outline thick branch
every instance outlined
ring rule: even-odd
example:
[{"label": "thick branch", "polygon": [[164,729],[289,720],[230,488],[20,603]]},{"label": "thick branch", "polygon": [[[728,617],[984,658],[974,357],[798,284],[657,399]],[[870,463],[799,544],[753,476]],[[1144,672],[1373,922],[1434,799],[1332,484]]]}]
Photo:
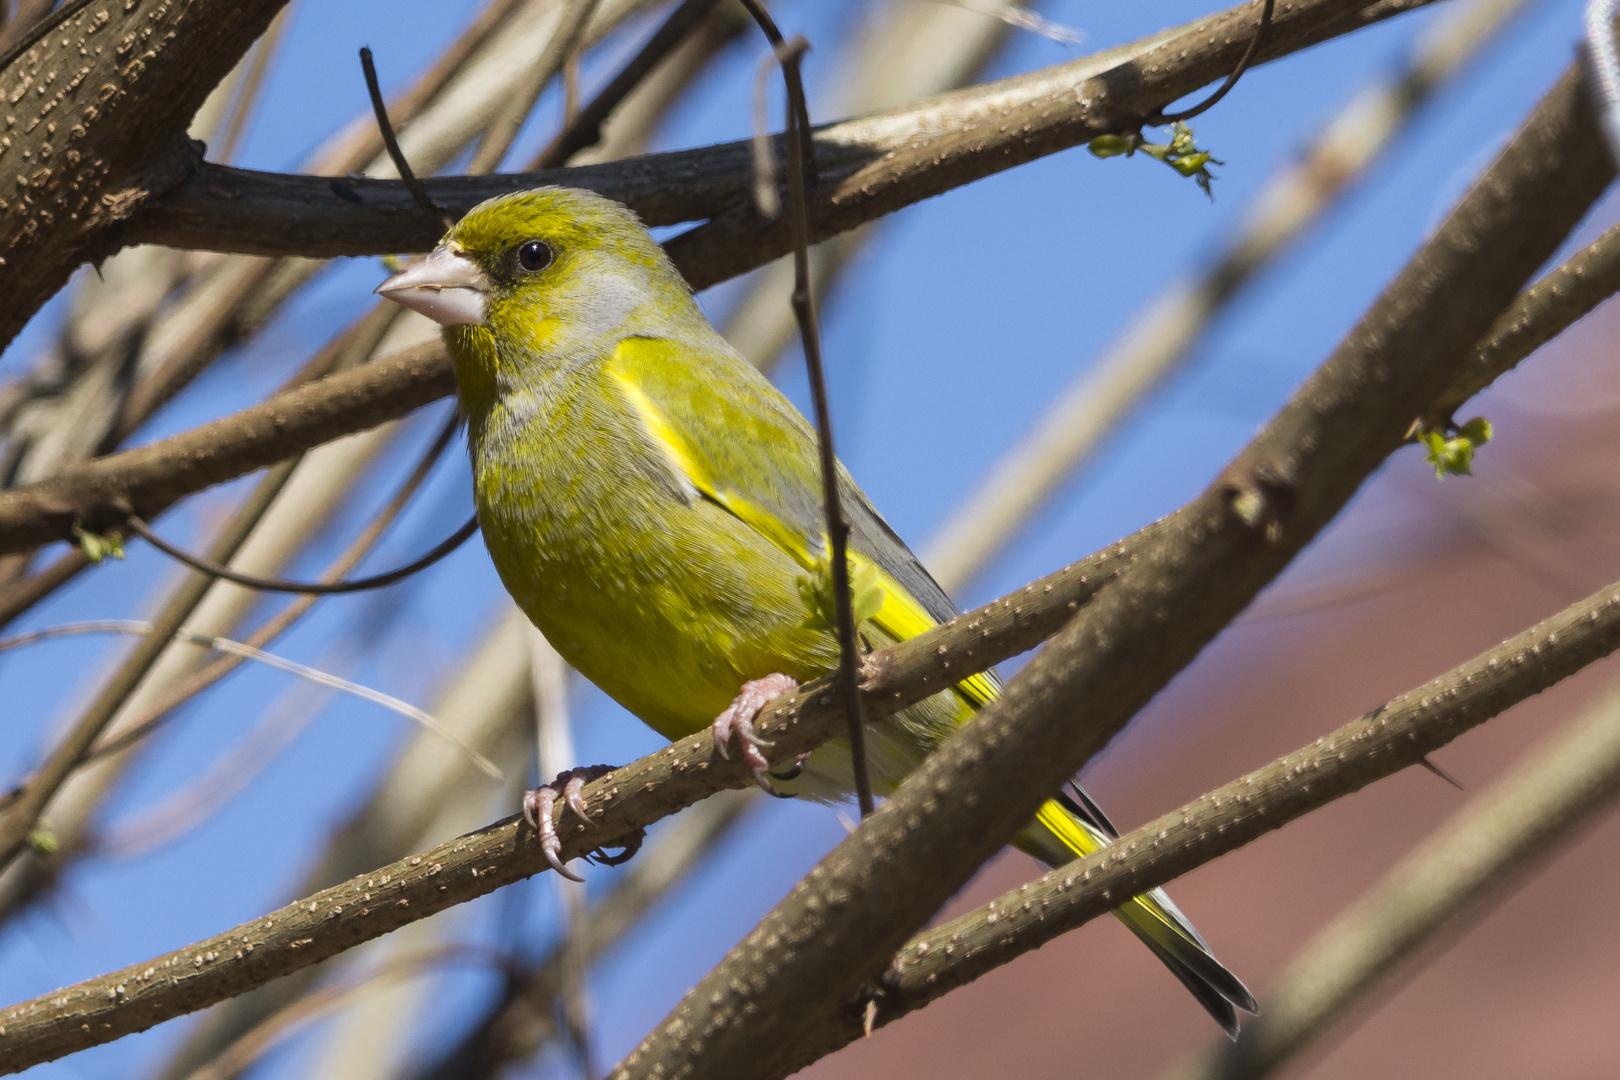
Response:
[{"label": "thick branch", "polygon": [[106,233],[185,178],[196,166],[201,154],[186,135],[187,126],[207,95],[265,29],[286,0],[149,0],[116,4],[70,4],[52,18],[49,30],[32,36],[28,47],[12,51],[0,69],[0,90],[7,96],[6,139],[0,149],[0,296],[0,345],[9,340],[82,262],[107,256],[119,246]]},{"label": "thick branch", "polygon": [[1007,692],[921,765],[886,804],[818,865],[616,1070],[615,1076],[771,1075],[798,1058],[833,1001],[848,1001],[876,976],[903,942],[1072,775],[1227,624],[1345,504],[1366,477],[1401,443],[1410,424],[1460,374],[1475,343],[1606,186],[1614,171],[1582,92],[1580,71],[1570,70],[1322,368],[1189,510],[1181,527],[1168,530],[1008,683]]},{"label": "thick branch", "polygon": [[[1130,832],[1108,850],[1063,866],[907,943],[882,979],[877,1021],[886,1025],[1116,907],[1119,897],[1139,895],[1380,779],[1407,768],[1455,738],[1620,648],[1620,584],[1614,584],[1302,748]],[[1548,830],[1596,807],[1620,780],[1615,768],[1616,723],[1606,714],[1601,725],[1582,724],[1581,739],[1565,738],[1561,755],[1537,767],[1556,768],[1568,784],[1537,789],[1550,808],[1526,827],[1525,781],[1514,781],[1514,798],[1476,799],[1474,805],[1491,810],[1493,837],[1512,843],[1472,846],[1490,853],[1490,865],[1503,870],[1537,851]],[[865,1000],[857,1000],[832,1017],[801,1066],[863,1036]],[[1225,1062],[1255,1061],[1255,1032],[1275,1022],[1270,1007],[1240,1041],[1219,1051]],[[1432,858],[1437,840],[1424,844],[1431,858],[1404,860],[1407,868],[1427,863],[1431,874],[1449,875],[1457,860]],[[1456,904],[1430,911],[1419,925],[1432,928],[1476,892],[1465,890]],[[1386,951],[1385,967],[1407,951],[1405,938]],[[1469,878],[1474,890],[1489,886],[1496,874],[1476,873]],[[1594,756],[1591,733],[1601,727],[1604,752]],[[1249,1075],[1243,1067],[1209,1076]],[[1283,996],[1279,1008],[1290,1009],[1291,996]]]},{"label": "thick branch", "polygon": [[[921,104],[820,128],[815,136],[819,186],[811,204],[811,239],[819,240],[939,193],[1124,127],[1227,73],[1252,36],[1260,4],[1257,0],[1133,45],[1032,73],[937,97]],[[122,233],[123,242],[272,255],[339,256],[427,250],[438,241],[443,228],[419,211],[400,182],[260,173],[206,165]],[[738,142],[608,163],[530,173],[428,180],[425,185],[436,202],[458,216],[487,197],[549,183],[589,188],[628,204],[652,226],[728,215],[723,222],[677,241],[671,250],[698,289],[755,267],[789,250],[786,224],[758,220],[750,196],[753,173],[750,143]],[[1262,57],[1273,59],[1431,2],[1427,0],[1291,0],[1280,4]]]}]

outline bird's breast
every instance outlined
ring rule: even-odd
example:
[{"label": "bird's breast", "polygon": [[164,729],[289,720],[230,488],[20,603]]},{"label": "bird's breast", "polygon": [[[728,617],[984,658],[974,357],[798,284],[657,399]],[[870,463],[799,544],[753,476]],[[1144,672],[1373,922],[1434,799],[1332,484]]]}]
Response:
[{"label": "bird's breast", "polygon": [[832,651],[823,634],[803,627],[806,613],[797,591],[798,568],[760,535],[711,502],[693,497],[671,478],[668,465],[608,393],[509,402],[504,410],[472,422],[469,431],[478,512],[491,558],[510,594],[566,659],[611,696],[665,735],[674,739],[708,724],[747,680],[777,671],[807,679],[831,666]]}]

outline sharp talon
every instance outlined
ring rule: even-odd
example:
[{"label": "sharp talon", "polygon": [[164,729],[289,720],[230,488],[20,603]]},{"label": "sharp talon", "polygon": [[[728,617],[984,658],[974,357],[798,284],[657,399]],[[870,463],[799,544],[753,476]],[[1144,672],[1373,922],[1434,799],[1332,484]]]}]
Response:
[{"label": "sharp talon", "polygon": [[583,776],[576,775],[568,780],[563,793],[565,805],[581,820],[589,824],[591,820],[588,815],[581,793],[585,780]]},{"label": "sharp talon", "polygon": [[563,877],[576,882],[583,883],[584,879],[568,870],[560,858],[561,842],[554,837],[548,842],[542,841],[542,850],[552,868]]},{"label": "sharp talon", "polygon": [[592,765],[566,770],[550,782],[526,793],[522,805],[523,817],[535,831],[547,862],[560,875],[577,882],[585,880],[566,869],[561,857],[562,843],[552,816],[557,801],[560,796],[565,806],[584,822],[591,824],[582,795],[583,785],[613,771],[614,767],[605,765]]},{"label": "sharp talon", "polygon": [[539,825],[536,810],[536,805],[538,790],[525,792],[522,802],[522,816],[531,828],[539,833]]}]

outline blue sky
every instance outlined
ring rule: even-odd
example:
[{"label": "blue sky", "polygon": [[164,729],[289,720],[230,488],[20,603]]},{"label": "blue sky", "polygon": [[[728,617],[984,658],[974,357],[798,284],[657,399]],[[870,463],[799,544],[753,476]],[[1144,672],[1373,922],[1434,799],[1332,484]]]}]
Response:
[{"label": "blue sky", "polygon": [[[1389,69],[1436,13],[1426,10],[1254,71],[1222,105],[1196,122],[1199,141],[1222,159],[1213,202],[1168,169],[1142,157],[1101,161],[1076,148],[895,214],[824,304],[825,345],[842,457],[896,530],[919,548],[969,487],[1167,281],[1193,264],[1233,225],[1248,196],[1366,81]],[[1193,361],[959,598],[964,605],[988,599],[1122,536],[1192,497],[1329,351],[1490,153],[1570,60],[1580,12],[1575,0],[1545,0],[1428,107],[1393,153],[1308,240],[1241,295],[1201,343]],[[156,852],[127,861],[86,863],[67,874],[58,901],[0,930],[0,1000],[16,1001],[212,934],[278,905],[328,831],[363,798],[407,730],[403,719],[360,702],[334,698],[256,780],[205,824]],[[843,832],[826,809],[776,803],[763,808],[696,879],[592,975],[600,1064],[616,1060]],[[377,0],[324,4],[301,3],[239,164],[285,170],[366,104],[355,52],[369,43],[389,85],[420,69],[473,10],[464,0]],[[337,643],[375,638],[345,675],[422,703],[506,602],[482,548],[473,543],[430,572],[382,596],[330,599],[275,649],[304,663],[331,663]],[[151,423],[140,439],[171,433],[261,398],[334,329],[360,310],[383,272],[376,259],[343,260],[301,293],[268,331],[232,354]],[[188,708],[107,812],[113,824],[182,786],[237,743],[288,684],[280,672],[245,670]],[[35,761],[51,730],[127,643],[79,638],[0,656],[0,699],[6,703],[0,770],[13,777]],[[1080,50],[1016,32],[990,74],[1030,71],[1217,10],[1208,0],[1110,4],[1062,0],[1040,10],[1087,35]],[[126,561],[98,568],[17,624],[19,631],[81,618],[142,617],[173,569],[139,543]],[[759,43],[749,36],[727,54],[659,136],[659,147],[699,145],[747,135]],[[392,566],[437,541],[471,506],[464,459],[453,454],[368,566]],[[657,737],[583,683],[575,694],[581,759],[623,762],[657,747]],[[183,1032],[184,1021],[37,1069],[40,1077],[109,1078],[152,1069]],[[825,89],[854,5],[791,0],[778,6],[784,29],[805,31],[815,46],[806,64],[813,93]],[[555,921],[554,889],[544,881],[521,886],[518,900],[490,897],[455,915],[467,937],[489,938],[506,903],[522,903],[536,944]],[[443,980],[427,1041],[452,1031],[490,988],[488,976],[465,971]],[[193,539],[245,490],[239,483],[205,494],[163,521],[168,536]],[[376,503],[347,507],[294,570],[308,574],[344,544]],[[58,314],[48,309],[0,362],[6,375],[26,366]],[[269,1075],[298,1076],[313,1043],[305,1038],[270,1056]],[[383,494],[412,463],[413,451],[385,464],[372,490]],[[551,101],[514,156],[544,141],[557,108]],[[781,367],[783,387],[802,404],[804,376],[792,362]],[[424,440],[443,416],[441,404],[419,421]],[[702,298],[712,311],[726,306],[724,286]]]}]

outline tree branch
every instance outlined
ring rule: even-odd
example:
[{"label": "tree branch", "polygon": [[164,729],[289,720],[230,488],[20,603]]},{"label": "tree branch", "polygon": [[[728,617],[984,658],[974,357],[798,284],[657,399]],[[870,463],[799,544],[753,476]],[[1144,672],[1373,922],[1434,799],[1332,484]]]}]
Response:
[{"label": "tree branch", "polygon": [[[1412,851],[1373,889],[1313,938],[1277,980],[1258,1020],[1244,1031],[1242,1038],[1171,1074],[1177,1080],[1261,1080],[1324,1034],[1372,990],[1387,982],[1396,969],[1421,967],[1414,954],[1460,917],[1478,918],[1489,903],[1503,899],[1599,813],[1611,806],[1620,788],[1620,699],[1612,689],[1587,715],[1532,752],[1506,776],[1475,797],[1436,833]],[[1501,665],[1480,677],[1489,679],[1501,672],[1534,673],[1545,656],[1557,663],[1570,642],[1562,632],[1554,644],[1543,639],[1540,650],[1500,653]],[[1590,618],[1570,631],[1583,636],[1594,623]],[[1454,711],[1456,702],[1447,700],[1444,711]]]},{"label": "tree branch", "polygon": [[0,309],[0,344],[7,343],[82,262],[106,257],[120,246],[107,233],[190,174],[201,155],[186,135],[187,125],[213,86],[226,75],[283,6],[286,0],[195,0],[189,3],[70,4],[8,54],[0,66],[0,85],[8,100],[8,141],[0,152],[0,242],[0,291],[8,300]]},{"label": "tree branch", "polygon": [[1005,452],[958,502],[921,557],[947,593],[961,589],[1016,534],[1022,524],[1089,459],[1122,422],[1200,351],[1210,325],[1227,310],[1234,297],[1313,228],[1391,147],[1397,146],[1422,108],[1508,26],[1527,0],[1465,0],[1449,8],[1421,37],[1398,70],[1382,74],[1356,94],[1346,106],[1319,126],[1320,135],[1260,185],[1237,215],[1238,225],[1193,273],[1174,280],[1130,319],[1120,337],[1075,376],[1017,445]]},{"label": "tree branch", "polygon": [[369,364],[279,394],[264,403],[149,446],[101,458],[66,471],[54,479],[0,494],[0,548],[11,553],[70,536],[73,522],[82,518],[90,528],[117,527],[118,514],[103,512],[98,522],[95,507],[109,508],[122,499],[145,518],[157,513],[184,495],[353,432],[374,426],[453,392],[453,374],[441,345],[433,343],[402,351]]},{"label": "tree branch", "polygon": [[[1304,747],[1128,833],[1107,850],[1066,865],[907,942],[882,978],[877,1020],[886,1025],[1114,908],[1119,897],[1139,895],[1389,775],[1420,762],[1429,753],[1620,648],[1620,583],[1615,583]],[[1390,878],[1401,881],[1400,899],[1385,897],[1376,907],[1424,913],[1378,951],[1377,976],[1503,873],[1543,849],[1552,832],[1583,819],[1620,786],[1620,730],[1611,706],[1457,815],[1459,822],[1409,855]],[[1217,1059],[1254,1065],[1278,1049],[1257,1032],[1293,1028],[1293,1015],[1338,1016],[1343,998],[1324,1008],[1313,988],[1309,1002],[1297,1006],[1294,994],[1279,992],[1237,1043],[1221,1047]],[[834,1016],[797,1068],[864,1035],[865,1001],[855,999]],[[1443,888],[1447,901],[1433,907],[1410,900],[1411,889],[1422,887],[1428,897]],[[1466,845],[1469,875],[1454,878],[1458,844]],[[1212,1069],[1207,1076],[1258,1076],[1244,1067]],[[1282,980],[1304,994],[1305,979]]]},{"label": "tree branch", "polygon": [[[810,206],[812,240],[818,240],[961,185],[1134,124],[1160,107],[1225,75],[1252,39],[1257,0],[1173,31],[1070,63],[934,98],[922,104],[818,128],[815,155],[820,182]],[[206,164],[120,234],[121,242],[270,255],[337,256],[429,250],[443,230],[418,209],[400,182],[261,173]],[[498,176],[426,180],[433,201],[458,216],[486,198],[546,183],[588,188],[630,205],[651,226],[718,217],[722,220],[675,241],[670,251],[699,290],[791,250],[787,224],[766,222],[751,208],[751,146],[747,140],[596,165]],[[1269,61],[1433,1],[1425,0],[1294,0],[1280,4],[1261,54]]]},{"label": "tree branch", "polygon": [[796,1059],[833,1001],[847,1001],[878,975],[901,944],[1071,776],[1216,635],[1344,505],[1371,471],[1402,443],[1410,424],[1462,369],[1475,343],[1615,175],[1582,90],[1580,71],[1572,67],[1330,358],[1187,512],[1181,528],[1169,529],[1009,682],[1005,693],[923,763],[888,801],[830,854],[714,969],[617,1069],[613,1075],[773,1075]]},{"label": "tree branch", "polygon": [[1489,334],[1476,347],[1466,367],[1441,396],[1424,420],[1426,428],[1442,431],[1456,409],[1597,306],[1620,290],[1620,226],[1614,226],[1521,294],[1494,323]]}]

